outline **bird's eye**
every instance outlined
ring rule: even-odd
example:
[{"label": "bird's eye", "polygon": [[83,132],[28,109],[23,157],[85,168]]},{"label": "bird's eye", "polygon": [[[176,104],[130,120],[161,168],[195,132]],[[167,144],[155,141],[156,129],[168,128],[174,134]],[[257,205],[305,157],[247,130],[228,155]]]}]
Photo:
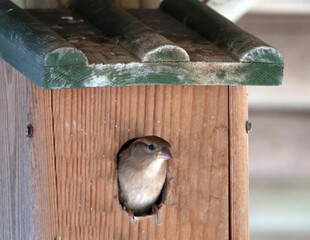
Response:
[{"label": "bird's eye", "polygon": [[148,144],[148,148],[151,150],[154,150],[155,148],[155,146],[151,144],[149,146]]}]

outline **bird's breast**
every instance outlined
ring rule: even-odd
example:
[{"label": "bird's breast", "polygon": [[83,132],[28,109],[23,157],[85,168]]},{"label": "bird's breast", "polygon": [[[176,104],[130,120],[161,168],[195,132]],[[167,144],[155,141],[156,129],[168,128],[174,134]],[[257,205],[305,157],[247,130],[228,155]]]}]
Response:
[{"label": "bird's breast", "polygon": [[156,177],[162,169],[164,161],[166,160],[162,159],[156,159],[155,161],[151,162],[149,166],[145,169],[145,175],[149,177],[153,177],[152,176]]}]

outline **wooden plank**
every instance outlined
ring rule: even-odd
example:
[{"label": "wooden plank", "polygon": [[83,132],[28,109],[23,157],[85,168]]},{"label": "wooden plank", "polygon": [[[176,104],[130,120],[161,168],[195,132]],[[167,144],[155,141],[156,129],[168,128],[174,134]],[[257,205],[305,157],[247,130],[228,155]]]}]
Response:
[{"label": "wooden plank", "polygon": [[[160,86],[140,86],[138,87],[126,87],[56,90],[52,91],[55,135],[55,149],[60,227],[60,236],[64,239],[99,239],[104,237],[110,239],[192,239],[196,237],[203,239],[228,239],[229,232],[228,213],[228,95],[227,87]],[[132,223],[126,212],[120,208],[117,198],[117,184],[115,180],[116,154],[121,145],[131,138],[150,134],[156,134],[171,142],[174,158],[170,165],[170,179],[168,199],[160,211],[158,220],[147,218]]]},{"label": "wooden plank", "polygon": [[12,65],[27,77],[40,86],[43,86],[45,72],[45,68],[54,67],[65,65],[85,65],[87,61],[83,53],[78,50],[73,48],[69,43],[60,37],[51,30],[42,24],[25,11],[24,11],[9,1],[0,0],[0,19],[1,33],[0,37],[1,47],[1,52],[0,56],[7,62]]},{"label": "wooden plank", "polygon": [[239,27],[220,15],[209,7],[199,1],[193,0],[185,0],[181,1],[175,0],[165,0],[161,3],[160,8],[199,33],[211,42],[226,50],[242,62],[253,62],[272,63],[276,63],[283,66],[283,59],[280,53],[279,53],[273,48],[259,39],[241,29]]},{"label": "wooden plank", "polygon": [[246,130],[246,122],[248,118],[247,93],[247,87],[229,87],[229,113],[230,151],[230,224],[230,235],[232,240],[249,240],[248,211],[249,197],[248,160],[248,136]]},{"label": "wooden plank", "polygon": [[54,10],[45,10],[31,9],[27,11],[45,25],[49,27],[76,48],[82,51],[88,59],[88,64],[112,64],[123,63],[140,62],[140,59],[116,42],[119,40],[113,38],[109,38],[108,36],[85,20],[80,16],[68,9]]},{"label": "wooden plank", "polygon": [[152,62],[173,61],[171,62],[189,61],[189,57],[185,50],[176,45],[164,37],[152,31],[152,30],[112,2],[108,0],[101,1],[95,0],[75,0],[72,4],[71,8],[87,19],[93,24],[101,30],[109,34],[109,36],[119,38],[119,43],[135,55],[140,58],[142,62]]},{"label": "wooden plank", "polygon": [[[63,38],[65,39],[75,47],[84,53],[88,60],[89,64],[98,64],[102,63],[107,64],[139,62],[140,60],[127,50],[117,43],[117,39],[109,37],[101,31],[90,24],[78,15],[67,9],[50,11],[33,9],[27,11],[41,22],[52,29]],[[172,17],[157,9],[139,10],[131,9],[127,11],[149,27],[155,32],[162,35],[179,46],[186,50],[192,62],[238,62],[230,54],[216,46]]]},{"label": "wooden plank", "polygon": [[192,62],[237,62],[237,60],[228,52],[220,48],[213,44],[205,38],[201,36],[197,33],[189,28],[185,27],[184,24],[178,21],[164,12],[158,9],[143,9],[145,10],[128,9],[128,12],[150,27],[156,32],[162,35],[179,46],[186,50]]},{"label": "wooden plank", "polygon": [[[0,166],[0,206],[1,210],[0,231],[0,239],[52,239],[56,238],[58,229],[56,196],[55,167],[53,145],[52,123],[51,92],[43,90],[27,79],[15,69],[0,58],[0,107],[1,111],[0,118]],[[27,140],[26,133],[26,127],[30,123],[33,127],[33,137]]]}]

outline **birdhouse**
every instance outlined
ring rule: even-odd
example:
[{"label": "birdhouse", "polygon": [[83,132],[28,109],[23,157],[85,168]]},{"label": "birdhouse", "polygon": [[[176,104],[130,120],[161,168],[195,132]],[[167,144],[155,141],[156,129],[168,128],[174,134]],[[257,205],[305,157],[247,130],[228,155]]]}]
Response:
[{"label": "birdhouse", "polygon": [[[243,30],[202,3],[195,0],[164,0],[158,9],[124,9],[107,0],[74,0],[68,9],[38,9],[22,10],[10,1],[0,0],[0,103],[1,165],[0,169],[1,239],[30,239],[73,240],[100,239],[114,240],[125,239],[220,239],[248,240],[248,195],[247,96],[246,85],[281,85],[283,70],[283,59],[277,50]],[[138,217],[129,215],[120,203],[117,170],[117,156],[124,143],[132,139],[151,135],[155,135],[169,142],[173,158],[169,160],[166,180],[158,211],[154,214]]]}]

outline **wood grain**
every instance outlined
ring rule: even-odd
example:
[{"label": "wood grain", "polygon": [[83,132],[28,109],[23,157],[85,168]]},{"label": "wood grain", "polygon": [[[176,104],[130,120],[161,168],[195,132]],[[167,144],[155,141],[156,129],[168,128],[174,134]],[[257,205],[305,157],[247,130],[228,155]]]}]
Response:
[{"label": "wood grain", "polygon": [[249,240],[249,235],[248,216],[249,195],[248,191],[249,187],[248,170],[248,136],[246,130],[246,122],[248,118],[247,93],[247,87],[235,87],[229,87],[229,112],[230,156],[230,235],[232,240]]},{"label": "wood grain", "polygon": [[155,32],[123,9],[111,1],[87,0],[74,0],[71,5],[72,10],[78,13],[102,31],[110,36],[118,39],[119,44],[136,56],[139,57],[142,62],[172,62],[189,61],[189,57],[185,50],[176,45],[161,35]]},{"label": "wood grain", "polygon": [[142,22],[149,27],[154,31],[160,34],[176,44],[178,46],[186,50],[192,62],[232,62],[237,62],[237,60],[230,54],[226,51],[220,48],[213,44],[205,38],[201,36],[197,33],[189,28],[184,26],[184,24],[178,21],[161,10],[157,9],[147,9],[143,10],[130,9],[126,10],[133,15]]},{"label": "wood grain", "polygon": [[[65,90],[52,90],[55,137],[55,152],[59,207],[60,236],[64,239],[200,239],[228,239],[228,123],[228,96],[227,87],[158,86],[142,86],[138,87],[123,87]],[[120,208],[117,198],[117,185],[115,179],[115,167],[116,154],[121,145],[132,137],[155,134],[171,142],[174,158],[170,165],[170,181],[167,201],[160,211],[158,221],[146,217],[136,222],[131,222],[126,212]]]},{"label": "wood grain", "polygon": [[[0,148],[0,206],[1,210],[0,225],[0,239],[6,239],[10,240],[21,239],[52,239],[56,236],[57,228],[57,215],[56,192],[54,156],[52,128],[51,92],[43,90],[26,78],[11,66],[0,58],[0,107],[1,111],[0,118],[0,135],[1,139]],[[26,127],[29,123],[33,125],[34,133],[31,139],[26,138]]]},{"label": "wood grain", "polygon": [[[98,64],[102,63],[107,64],[138,62],[141,60],[129,51],[117,43],[117,38],[111,38],[95,27],[88,22],[83,20],[79,15],[67,9],[46,11],[46,10],[31,9],[26,11],[45,25],[49,27],[75,47],[83,52],[87,58],[90,65],[94,63]],[[127,11],[154,31],[154,32],[163,36],[180,47],[186,50],[192,62],[238,62],[229,53],[213,44],[172,17],[160,10],[150,9],[143,10],[129,9]],[[63,19],[62,16],[72,16],[74,20]]]},{"label": "wood grain", "polygon": [[211,8],[199,1],[195,0],[185,0],[181,1],[175,0],[164,0],[159,7],[163,10],[203,36],[211,42],[217,45],[221,48],[231,53],[234,57],[242,62],[276,63],[283,67],[283,58],[279,52],[261,40],[246,32]]}]

